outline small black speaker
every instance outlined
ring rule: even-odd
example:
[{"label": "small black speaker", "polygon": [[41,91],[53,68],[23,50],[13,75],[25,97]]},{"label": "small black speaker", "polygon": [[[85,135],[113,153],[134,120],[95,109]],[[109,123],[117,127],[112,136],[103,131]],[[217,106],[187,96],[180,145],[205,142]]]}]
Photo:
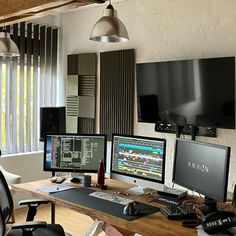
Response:
[{"label": "small black speaker", "polygon": [[66,131],[66,108],[64,107],[41,107],[40,110],[40,141],[44,141],[45,134],[48,133],[65,133]]},{"label": "small black speaker", "polygon": [[232,204],[235,209],[236,207],[236,185],[235,183],[234,188],[232,200]]}]

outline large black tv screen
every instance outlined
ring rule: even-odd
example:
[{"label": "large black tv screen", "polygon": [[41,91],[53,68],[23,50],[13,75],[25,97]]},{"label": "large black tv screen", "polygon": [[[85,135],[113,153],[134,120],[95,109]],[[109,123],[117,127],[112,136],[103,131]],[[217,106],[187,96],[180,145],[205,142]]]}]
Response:
[{"label": "large black tv screen", "polygon": [[161,121],[183,125],[188,124],[198,126],[209,126],[221,128],[226,128],[235,129],[235,57],[223,57],[221,58],[213,58],[159,62],[147,63],[142,63],[136,64],[137,91],[138,113],[138,121],[154,123]]}]

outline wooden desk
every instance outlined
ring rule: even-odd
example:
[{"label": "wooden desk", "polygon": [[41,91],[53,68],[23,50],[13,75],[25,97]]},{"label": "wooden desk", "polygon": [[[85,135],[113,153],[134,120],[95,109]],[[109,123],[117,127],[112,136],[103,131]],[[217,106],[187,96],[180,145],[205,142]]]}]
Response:
[{"label": "wooden desk", "polygon": [[[44,192],[39,191],[38,188],[48,186],[53,184],[48,180],[41,180],[27,183],[23,183],[12,186],[14,190],[26,193],[33,197],[38,198],[46,198],[53,202],[53,203],[89,216],[93,219],[98,219],[108,223],[112,225],[125,235],[131,235],[134,233],[139,233],[145,236],[197,236],[197,231],[194,229],[182,227],[181,221],[172,220],[168,220],[161,212],[158,212],[148,216],[142,217],[136,220],[131,221],[127,221],[107,214],[100,211],[89,208],[60,199],[56,198],[49,194]],[[110,179],[106,179],[106,184],[109,186],[107,192],[122,192],[126,189],[132,187],[132,185],[127,184],[116,181]],[[156,203],[148,203],[147,195],[139,196],[133,196],[125,196],[128,198],[156,206],[161,206]],[[76,184],[77,188],[81,185]],[[71,183],[67,183],[71,185],[76,185]]]}]

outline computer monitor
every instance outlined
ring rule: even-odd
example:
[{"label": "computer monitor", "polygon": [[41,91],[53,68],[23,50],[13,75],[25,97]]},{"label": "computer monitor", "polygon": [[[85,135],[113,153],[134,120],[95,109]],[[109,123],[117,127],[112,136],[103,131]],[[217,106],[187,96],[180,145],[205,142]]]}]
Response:
[{"label": "computer monitor", "polygon": [[132,192],[138,194],[143,193],[144,189],[142,188],[149,188],[157,190],[163,190],[164,188],[165,167],[166,147],[166,140],[164,139],[148,137],[113,134],[112,139],[111,166],[111,178],[116,179],[120,181],[137,185],[137,188],[131,189]]},{"label": "computer monitor", "polygon": [[[230,156],[230,147],[202,142],[185,139],[177,138],[176,141],[174,159],[173,178],[173,182],[179,185],[199,193],[205,195],[205,207],[204,211],[210,211],[215,210],[216,204],[216,201],[222,201],[224,202],[226,201],[227,193],[228,177]],[[210,199],[216,200],[215,202]],[[214,204],[207,204],[212,203]]]},{"label": "computer monitor", "polygon": [[103,159],[105,165],[106,161],[106,135],[94,134],[88,134],[50,133],[46,133],[44,145],[44,156],[43,169],[44,171],[61,172],[66,172],[95,173],[97,172],[100,160]]}]

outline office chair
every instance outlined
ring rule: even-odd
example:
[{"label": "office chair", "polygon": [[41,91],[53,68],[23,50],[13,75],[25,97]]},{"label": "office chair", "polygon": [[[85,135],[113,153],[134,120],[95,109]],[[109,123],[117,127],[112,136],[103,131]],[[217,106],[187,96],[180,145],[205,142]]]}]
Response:
[{"label": "office chair", "polygon": [[65,233],[61,225],[57,224],[48,224],[43,221],[32,221],[37,211],[37,207],[41,204],[44,204],[50,201],[42,199],[36,200],[37,199],[27,201],[23,201],[22,205],[28,205],[29,209],[28,211],[27,220],[32,220],[26,222],[22,224],[13,224],[10,229],[6,233],[6,226],[5,226],[12,214],[13,208],[13,200],[5,178],[0,170],[0,236],[65,236]]},{"label": "office chair", "polygon": [[[8,184],[8,186],[10,190],[12,195],[14,195],[14,190],[13,192],[12,187],[11,185],[20,183],[21,181],[21,176],[14,174],[5,170],[1,164],[0,166],[0,170],[3,174]],[[11,217],[11,221],[8,222],[10,223],[15,223],[15,220],[14,211],[13,209],[13,213]]]}]

